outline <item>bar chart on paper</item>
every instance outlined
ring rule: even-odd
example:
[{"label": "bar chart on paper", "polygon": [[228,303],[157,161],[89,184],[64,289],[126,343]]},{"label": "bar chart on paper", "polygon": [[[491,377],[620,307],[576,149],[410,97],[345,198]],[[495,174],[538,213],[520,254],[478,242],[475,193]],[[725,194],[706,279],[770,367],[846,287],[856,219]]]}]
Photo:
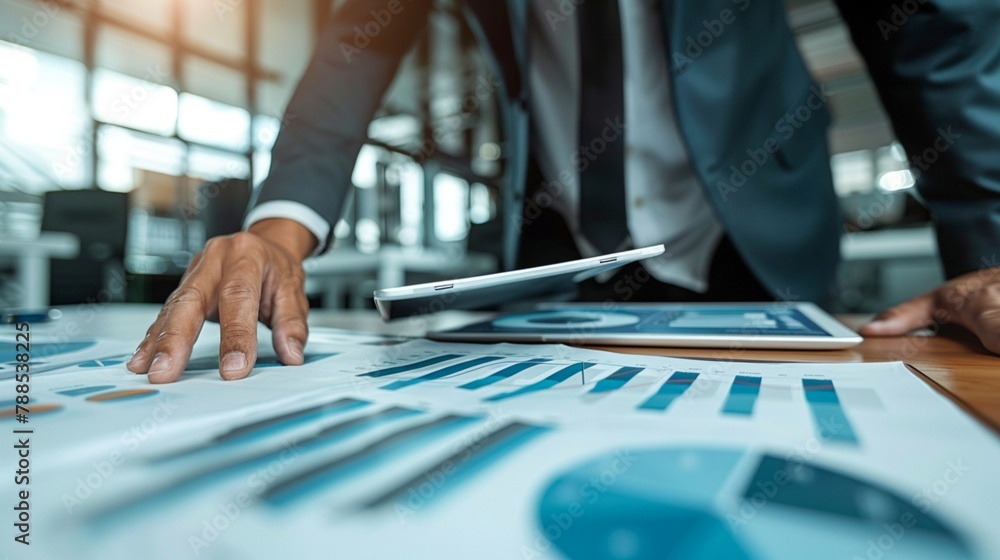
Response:
[{"label": "bar chart on paper", "polygon": [[[298,369],[265,366],[238,385],[215,379],[213,358],[204,358],[180,383],[153,387],[112,368],[84,368],[74,376],[45,376],[36,387],[40,412],[49,404],[59,407],[41,418],[65,418],[64,431],[81,440],[153,419],[156,409],[170,414],[154,436],[140,443],[93,496],[64,514],[58,496],[75,492],[76,480],[91,473],[109,445],[61,469],[43,503],[55,504],[52,525],[69,536],[53,544],[64,558],[81,545],[91,558],[108,542],[109,558],[135,557],[148,543],[148,527],[167,527],[176,534],[201,535],[206,523],[241,494],[252,500],[204,557],[224,559],[337,549],[344,557],[405,557],[420,549],[437,558],[517,557],[529,548],[540,558],[573,557],[628,558],[644,557],[821,559],[854,557],[890,520],[919,509],[913,498],[958,451],[994,450],[961,457],[971,465],[952,502],[915,516],[905,540],[892,544],[902,558],[976,558],[976,542],[966,529],[996,496],[983,496],[971,513],[959,510],[971,499],[965,488],[981,486],[1000,454],[967,428],[964,439],[943,436],[965,430],[934,393],[898,364],[739,363],[620,354],[552,345],[474,345],[412,341],[363,351],[325,349]],[[930,426],[937,454],[927,456],[927,440],[906,437],[913,425]],[[587,510],[563,528],[558,522],[582,506]],[[260,536],[282,534],[281,552]],[[225,393],[228,406],[204,412]],[[38,462],[56,465],[52,448]],[[744,504],[767,503],[748,514]]]},{"label": "bar chart on paper", "polygon": [[[543,407],[549,415],[565,412],[568,419],[580,414],[638,415],[647,418],[715,418],[722,422],[746,423],[764,417],[779,421],[813,425],[815,437],[839,445],[857,445],[859,441],[847,410],[838,393],[838,381],[825,377],[816,365],[761,365],[757,370],[735,369],[689,361],[685,369],[666,367],[661,363],[635,356],[618,358],[621,363],[610,362],[606,354],[599,359],[588,359],[587,351],[547,355],[513,354],[509,352],[466,351],[420,351],[394,356],[390,364],[377,364],[355,371],[357,378],[377,392],[400,393],[417,392],[423,398],[451,400],[526,409]],[[456,349],[455,345],[440,345],[442,350]]]}]

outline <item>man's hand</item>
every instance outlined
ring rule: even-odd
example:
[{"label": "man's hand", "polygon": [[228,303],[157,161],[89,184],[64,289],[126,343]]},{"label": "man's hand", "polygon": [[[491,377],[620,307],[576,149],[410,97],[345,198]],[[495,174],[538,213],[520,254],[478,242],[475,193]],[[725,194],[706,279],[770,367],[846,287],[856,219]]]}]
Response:
[{"label": "man's hand", "polygon": [[1000,354],[1000,267],[994,267],[968,273],[953,279],[935,290],[910,300],[883,312],[859,332],[865,336],[884,336],[903,335],[913,330],[929,326],[953,323],[963,326],[976,334],[984,346],[992,352]]},{"label": "man's hand", "polygon": [[288,219],[268,219],[256,223],[246,232],[211,239],[203,251],[194,258],[176,291],[172,293],[127,366],[130,371],[138,374],[147,373],[151,383],[167,383],[177,380],[184,370],[205,320],[218,320],[221,326],[220,373],[227,380],[244,378],[249,374],[256,360],[258,319],[273,330],[273,345],[282,364],[300,366],[308,333],[307,324],[308,303],[303,290],[304,276],[302,261],[315,247],[317,240],[304,226]]}]

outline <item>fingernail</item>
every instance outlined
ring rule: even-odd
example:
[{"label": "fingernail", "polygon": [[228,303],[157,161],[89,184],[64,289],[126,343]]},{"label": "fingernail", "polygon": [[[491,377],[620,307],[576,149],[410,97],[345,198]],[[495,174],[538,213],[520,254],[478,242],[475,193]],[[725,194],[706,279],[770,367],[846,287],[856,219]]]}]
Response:
[{"label": "fingernail", "polygon": [[138,364],[138,357],[139,347],[133,353],[132,357],[128,361],[126,364],[126,368],[131,371],[134,371]]},{"label": "fingernail", "polygon": [[171,364],[171,358],[169,354],[163,353],[162,352],[155,355],[148,371],[148,376],[150,380],[157,381],[166,374]]},{"label": "fingernail", "polygon": [[245,355],[243,352],[235,351],[225,355],[221,364],[220,372],[224,378],[238,373],[245,369],[247,365],[247,360]]},{"label": "fingernail", "polygon": [[292,338],[288,338],[288,348],[293,357],[297,359],[304,359],[303,349],[303,345],[299,340]]}]

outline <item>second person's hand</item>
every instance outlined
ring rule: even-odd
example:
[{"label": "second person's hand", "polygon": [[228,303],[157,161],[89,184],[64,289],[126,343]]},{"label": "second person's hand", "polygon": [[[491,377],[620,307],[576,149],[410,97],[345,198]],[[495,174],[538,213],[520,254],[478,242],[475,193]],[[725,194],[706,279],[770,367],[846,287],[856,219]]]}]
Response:
[{"label": "second person's hand", "polygon": [[267,219],[254,224],[245,232],[211,239],[203,251],[194,258],[177,289],[170,296],[126,367],[135,374],[147,374],[150,383],[168,383],[177,380],[184,371],[205,320],[218,320],[222,329],[219,352],[220,374],[225,379],[241,379],[249,374],[256,360],[258,320],[271,328],[273,346],[282,364],[302,365],[308,332],[307,321],[308,303],[304,293],[303,259],[315,248],[317,240],[308,229],[291,219]]}]

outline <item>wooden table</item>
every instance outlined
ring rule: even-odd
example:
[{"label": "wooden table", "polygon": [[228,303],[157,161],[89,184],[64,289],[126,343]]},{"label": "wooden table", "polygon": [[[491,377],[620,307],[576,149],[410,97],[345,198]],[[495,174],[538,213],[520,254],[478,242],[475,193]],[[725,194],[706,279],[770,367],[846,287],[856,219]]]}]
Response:
[{"label": "wooden table", "polygon": [[[607,351],[679,357],[690,357],[737,361],[791,361],[848,362],[903,361],[923,374],[923,378],[994,430],[1000,432],[1000,357],[990,353],[969,333],[961,329],[944,327],[938,336],[917,336],[870,338],[852,349],[829,351],[791,351],[736,349],[699,349],[601,346],[593,348]],[[383,323],[375,312],[357,311],[313,311],[309,322],[314,325],[418,336],[427,330],[448,328],[476,319],[485,319],[489,313],[447,312],[427,318],[403,319],[397,322]],[[840,316],[840,320],[855,329],[867,322],[868,316]]]}]

